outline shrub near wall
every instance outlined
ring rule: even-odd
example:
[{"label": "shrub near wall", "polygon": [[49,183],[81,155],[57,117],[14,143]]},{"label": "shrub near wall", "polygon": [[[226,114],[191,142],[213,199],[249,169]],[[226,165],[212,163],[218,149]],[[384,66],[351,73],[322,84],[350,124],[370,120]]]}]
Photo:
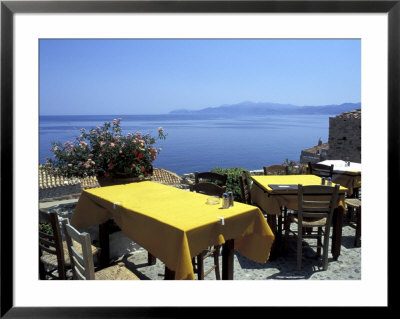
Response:
[{"label": "shrub near wall", "polygon": [[227,174],[227,180],[226,184],[227,188],[227,191],[232,191],[234,198],[235,201],[244,202],[241,191],[239,181],[239,179],[243,171],[247,172],[249,177],[251,173],[247,170],[243,168],[236,168],[238,167],[230,168],[223,168],[217,167],[212,170],[212,172],[213,172],[221,174]]}]

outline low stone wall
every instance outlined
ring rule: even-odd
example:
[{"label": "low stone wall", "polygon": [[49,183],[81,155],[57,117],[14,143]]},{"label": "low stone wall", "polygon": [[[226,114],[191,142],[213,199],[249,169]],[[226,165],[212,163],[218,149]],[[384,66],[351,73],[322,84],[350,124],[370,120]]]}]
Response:
[{"label": "low stone wall", "polygon": [[79,197],[81,192],[82,192],[82,188],[80,184],[76,184],[78,185],[65,186],[61,186],[52,188],[44,189],[39,189],[39,201],[43,202],[48,201],[61,200],[75,198]]}]

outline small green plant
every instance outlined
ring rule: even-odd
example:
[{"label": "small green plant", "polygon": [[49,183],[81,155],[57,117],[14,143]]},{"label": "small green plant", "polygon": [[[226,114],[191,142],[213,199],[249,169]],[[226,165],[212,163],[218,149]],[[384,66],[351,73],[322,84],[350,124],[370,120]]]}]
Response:
[{"label": "small green plant", "polygon": [[44,233],[51,235],[53,235],[53,231],[51,225],[48,223],[39,223],[39,230]]},{"label": "small green plant", "polygon": [[250,172],[247,170],[243,168],[239,168],[235,167],[231,168],[223,168],[217,167],[210,171],[221,174],[227,174],[227,180],[226,184],[227,188],[227,191],[232,191],[234,198],[235,201],[244,202],[244,200],[242,196],[239,179],[243,171],[247,172],[250,177]]}]

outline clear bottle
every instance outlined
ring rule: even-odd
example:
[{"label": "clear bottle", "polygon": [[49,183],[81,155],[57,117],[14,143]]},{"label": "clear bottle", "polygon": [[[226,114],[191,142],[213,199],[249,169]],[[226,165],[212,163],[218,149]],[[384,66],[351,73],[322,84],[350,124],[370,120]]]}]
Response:
[{"label": "clear bottle", "polygon": [[228,193],[223,193],[223,197],[222,206],[223,209],[229,208],[229,198]]},{"label": "clear bottle", "polygon": [[233,206],[234,205],[233,192],[231,191],[228,192],[229,203],[229,207]]}]

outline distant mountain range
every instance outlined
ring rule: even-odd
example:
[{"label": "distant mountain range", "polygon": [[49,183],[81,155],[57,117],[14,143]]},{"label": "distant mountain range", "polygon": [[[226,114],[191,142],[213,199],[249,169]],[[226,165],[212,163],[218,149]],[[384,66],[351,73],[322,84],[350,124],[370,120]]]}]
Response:
[{"label": "distant mountain range", "polygon": [[233,116],[281,114],[324,114],[335,115],[361,108],[361,103],[345,103],[338,105],[310,106],[300,106],[289,104],[282,104],[263,102],[251,102],[247,101],[241,103],[229,105],[224,105],[216,107],[210,107],[198,110],[192,110],[180,109],[171,111],[170,114],[195,115],[228,115]]}]

